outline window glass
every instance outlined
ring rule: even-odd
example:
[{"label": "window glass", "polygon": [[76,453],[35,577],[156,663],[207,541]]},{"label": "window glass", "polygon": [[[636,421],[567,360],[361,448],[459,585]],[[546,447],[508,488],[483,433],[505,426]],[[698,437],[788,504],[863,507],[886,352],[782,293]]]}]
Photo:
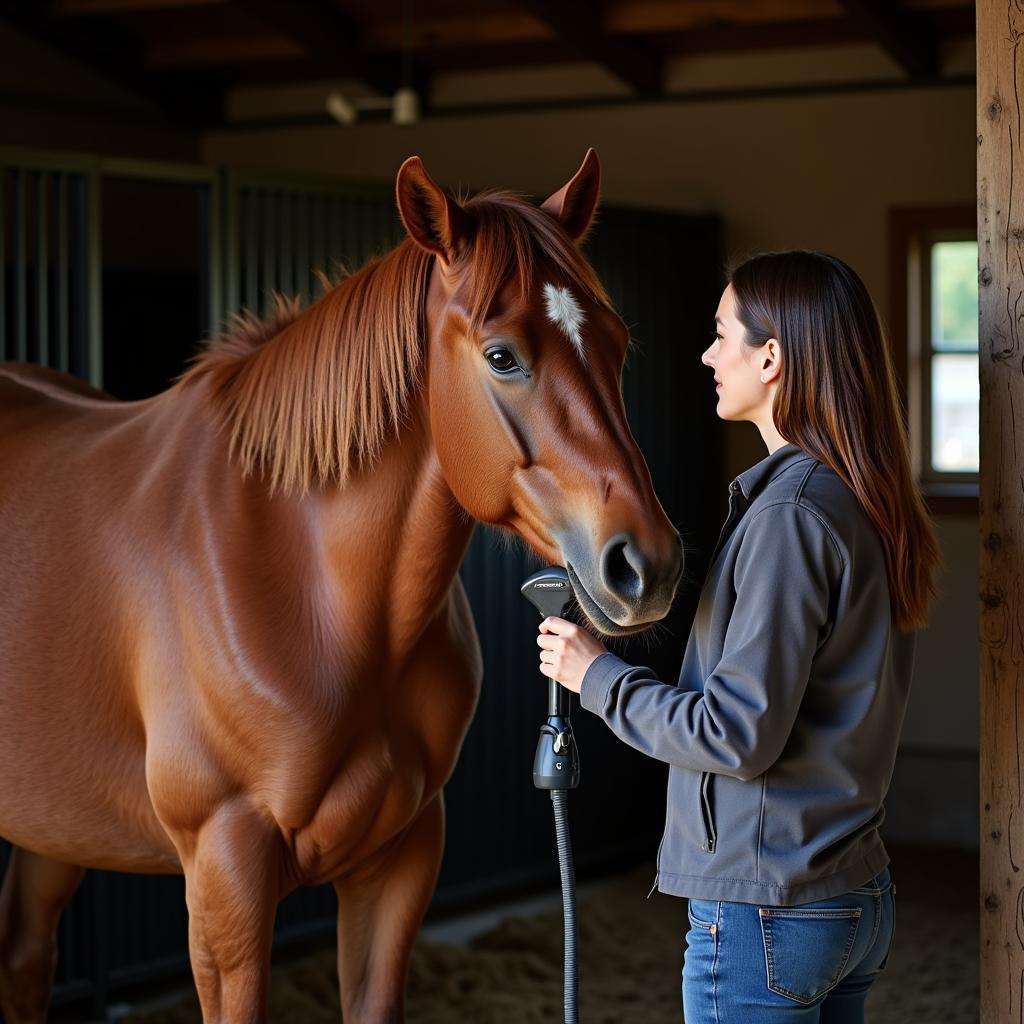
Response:
[{"label": "window glass", "polygon": [[931,304],[932,348],[937,351],[976,351],[978,347],[978,288],[977,245],[975,241],[936,242],[932,247]]},{"label": "window glass", "polygon": [[977,473],[979,465],[978,297],[977,243],[973,240],[935,242],[930,249],[930,283],[931,305],[930,372],[931,404],[930,443],[932,470],[941,473]]},{"label": "window glass", "polygon": [[931,391],[932,422],[931,427],[933,468],[943,472],[977,472],[979,467],[979,400],[978,357],[976,353],[935,353],[932,358]]}]

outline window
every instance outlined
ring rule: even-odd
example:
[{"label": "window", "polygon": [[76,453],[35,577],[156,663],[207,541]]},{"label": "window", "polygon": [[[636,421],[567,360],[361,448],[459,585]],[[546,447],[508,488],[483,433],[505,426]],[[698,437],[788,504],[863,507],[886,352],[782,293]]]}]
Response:
[{"label": "window", "polygon": [[906,403],[914,472],[933,512],[976,513],[979,458],[978,295],[976,212],[973,206],[893,210],[890,222],[890,257],[891,309],[889,324],[894,361]]},{"label": "window", "polygon": [[930,242],[926,254],[926,314],[920,355],[925,385],[922,389],[924,410],[923,425],[926,461],[924,476],[930,480],[975,477],[978,471],[979,441],[978,312],[977,242],[973,239]]}]

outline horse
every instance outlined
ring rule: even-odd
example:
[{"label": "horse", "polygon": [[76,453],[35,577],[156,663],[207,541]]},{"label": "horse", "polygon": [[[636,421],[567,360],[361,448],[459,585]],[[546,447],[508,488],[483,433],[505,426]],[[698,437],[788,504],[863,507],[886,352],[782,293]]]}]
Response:
[{"label": "horse", "polygon": [[565,565],[589,625],[608,637],[647,630],[670,609],[684,561],[679,536],[660,505],[622,407],[621,374],[630,336],[579,248],[599,202],[600,166],[592,149],[573,178],[539,206],[505,190],[456,201],[411,156],[398,171],[395,196],[407,237],[306,305],[280,297],[267,319],[240,313],[164,392],[143,401],[123,402],[52,370],[12,363],[0,366],[0,825],[13,848],[0,895],[0,1006],[9,1024],[44,1020],[53,982],[58,918],[87,868],[185,875],[190,963],[205,1022],[265,1021],[273,920],[278,901],[298,886],[331,883],[336,891],[339,995],[347,1024],[402,1022],[410,950],[434,891],[443,850],[443,794],[477,703],[483,676],[479,643],[458,569],[477,521],[521,539],[544,562]]}]

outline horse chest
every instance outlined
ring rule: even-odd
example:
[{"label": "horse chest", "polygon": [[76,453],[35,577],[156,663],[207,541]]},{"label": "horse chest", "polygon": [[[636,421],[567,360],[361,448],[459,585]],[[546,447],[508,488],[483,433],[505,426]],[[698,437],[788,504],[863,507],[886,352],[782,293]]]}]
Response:
[{"label": "horse chest", "polygon": [[298,874],[303,882],[316,883],[335,877],[364,862],[408,827],[439,791],[452,772],[479,696],[481,671],[475,646],[442,652],[429,644],[397,678],[378,681],[378,694],[388,694],[387,706],[374,708],[364,717],[359,738],[337,765],[309,824],[296,832],[293,846]]},{"label": "horse chest", "polygon": [[451,771],[458,750],[431,752],[423,737],[403,729],[400,735],[383,731],[369,735],[342,762],[327,787],[310,823],[295,833],[293,845],[298,880],[309,884],[316,884],[339,876],[365,862],[404,831],[436,795]]},{"label": "horse chest", "polygon": [[[218,802],[245,791],[272,816],[284,839],[290,871],[297,883],[315,883],[335,878],[370,858],[410,826],[443,786],[454,767],[477,702],[482,678],[482,659],[468,603],[457,577],[450,592],[409,647],[397,650],[390,633],[364,636],[350,617],[346,622],[344,649],[322,655],[315,664],[298,661],[285,672],[273,658],[275,650],[253,649],[247,657],[248,677],[235,672],[213,673],[206,662],[198,687],[204,693],[204,721],[197,723],[193,705],[149,707],[150,745],[165,737],[166,755],[152,758],[166,767],[167,784],[159,795],[163,817],[185,830],[198,828]],[[182,758],[180,737],[199,735],[209,768],[200,787],[193,773],[186,793],[178,783]],[[253,680],[285,680],[269,696],[256,688]]]}]

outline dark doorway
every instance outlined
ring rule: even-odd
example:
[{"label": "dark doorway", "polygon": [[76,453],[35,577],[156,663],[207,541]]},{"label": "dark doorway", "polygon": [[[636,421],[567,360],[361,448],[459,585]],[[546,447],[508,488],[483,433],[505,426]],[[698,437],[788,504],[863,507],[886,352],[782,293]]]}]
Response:
[{"label": "dark doorway", "polygon": [[103,388],[119,399],[146,398],[165,389],[181,371],[198,348],[209,326],[209,187],[201,183],[105,178],[102,183],[101,203],[103,346]]}]

